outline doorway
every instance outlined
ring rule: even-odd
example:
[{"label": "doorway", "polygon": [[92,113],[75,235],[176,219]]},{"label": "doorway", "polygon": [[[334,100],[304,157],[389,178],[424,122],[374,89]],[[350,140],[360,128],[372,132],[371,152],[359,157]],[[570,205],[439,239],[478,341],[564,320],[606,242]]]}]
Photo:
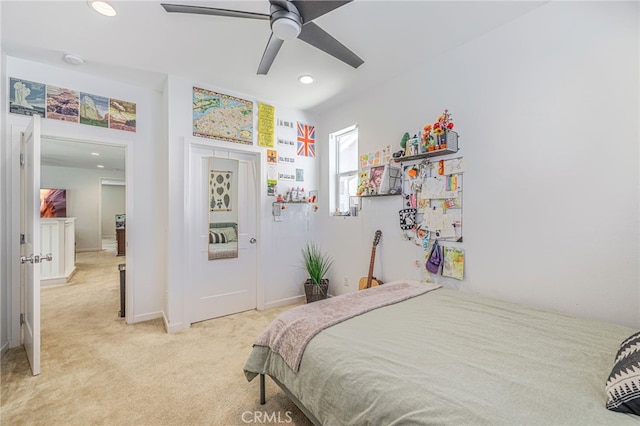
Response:
[{"label": "doorway", "polygon": [[[86,155],[93,155],[94,147],[112,148],[120,153],[121,174],[125,182],[131,186],[132,175],[125,173],[133,159],[133,153],[127,142],[107,142],[91,141],[49,135],[41,137],[47,141],[43,143],[38,136],[37,151],[38,163],[61,168],[80,158],[78,152],[82,151],[81,147],[90,152]],[[23,267],[20,263],[11,262],[11,268],[12,284],[10,296],[11,300],[11,348],[23,344],[22,335],[21,314],[23,310],[25,281],[22,271]],[[25,214],[25,207],[21,201],[22,191],[16,195],[15,191],[11,196],[11,203],[15,206],[19,206],[14,212],[13,221],[15,225],[11,231],[12,237],[12,258],[20,259],[24,244],[18,244],[19,238],[22,231],[22,219]],[[11,139],[13,146],[20,146],[27,128],[13,124],[11,131]],[[12,163],[12,176],[23,180],[22,162]],[[42,165],[38,164],[38,183],[35,188],[42,187],[47,185],[40,177]],[[37,189],[31,189],[26,196],[38,200],[39,196]],[[95,236],[92,247],[97,250],[99,245],[98,231],[93,231]],[[40,226],[35,226],[34,233],[40,238]],[[133,293],[134,282],[129,280],[129,291]],[[132,315],[131,307],[127,306],[127,319]],[[72,192],[66,201],[71,201],[75,198]],[[35,253],[40,253],[41,248],[38,242]],[[131,203],[131,194],[127,194],[128,201],[127,206]],[[99,184],[99,180],[95,180],[96,188]],[[104,156],[103,161],[107,160],[110,156]],[[94,194],[99,194],[100,190],[96,189]],[[132,213],[131,208],[127,207],[128,212]],[[40,293],[40,286],[38,286],[38,296]],[[98,164],[92,164],[97,169]],[[126,261],[133,261],[132,257]],[[68,150],[73,146],[74,150]],[[38,302],[38,313],[40,308]]]},{"label": "doorway", "polygon": [[[115,242],[116,228],[116,214],[127,215],[127,196],[126,192],[127,172],[127,147],[123,145],[109,144],[86,140],[78,140],[60,137],[43,136],[41,143],[41,187],[53,187],[65,189],[68,217],[75,217],[74,274],[66,281],[67,287],[80,285],[84,288],[103,282],[81,302],[82,306],[75,306],[75,311],[82,307],[108,305],[114,307],[109,314],[100,309],[100,321],[106,321],[111,314],[114,318],[126,318],[124,278],[127,259],[124,255],[119,258],[116,248],[103,243],[103,236],[111,237]],[[47,288],[42,303],[43,319],[59,309],[56,300],[81,300],[66,296],[70,288]],[[119,292],[116,288],[105,294],[102,287],[117,287],[118,277],[121,283]],[[49,335],[59,331],[43,328],[43,332]],[[49,327],[55,327],[56,321],[48,321]]]},{"label": "doorway", "polygon": [[100,184],[100,207],[99,211],[100,219],[100,236],[101,250],[115,253],[117,257],[126,255],[126,247],[124,243],[126,239],[126,184],[124,179],[102,178]]},{"label": "doorway", "polygon": [[[257,239],[258,215],[257,205],[258,195],[259,153],[221,149],[192,142],[189,147],[189,194],[193,195],[188,202],[190,214],[189,220],[190,284],[186,289],[185,302],[189,315],[188,322],[192,323],[257,308],[257,269],[258,243]],[[229,183],[222,192],[217,193],[216,178],[221,178],[220,184]],[[219,194],[221,203],[216,203]],[[230,252],[231,244],[235,249]],[[228,195],[229,202],[224,201]]]}]

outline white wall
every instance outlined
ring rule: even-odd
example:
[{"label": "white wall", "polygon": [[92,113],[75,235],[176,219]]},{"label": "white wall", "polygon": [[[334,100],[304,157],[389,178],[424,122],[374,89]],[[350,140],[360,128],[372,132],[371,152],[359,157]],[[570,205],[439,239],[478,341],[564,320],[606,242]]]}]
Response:
[{"label": "white wall", "polygon": [[[8,259],[10,251],[7,234],[8,226],[7,221],[10,216],[8,213],[8,199],[10,192],[6,184],[8,179],[9,159],[7,153],[7,143],[0,143],[0,184],[0,354],[9,349],[10,322],[11,304],[9,288],[10,276]],[[6,55],[0,46],[0,81],[6,82],[6,71],[5,67]],[[0,103],[0,129],[6,129],[6,104],[4,101]],[[2,84],[0,87],[0,99],[6,100],[6,85]],[[0,135],[0,141],[5,141],[2,137],[4,134]],[[1,20],[1,12],[2,8],[0,8],[0,22]]]},{"label": "white wall", "polygon": [[[361,154],[391,142],[397,151],[402,134],[432,122],[446,107],[452,112],[468,168],[464,176],[463,247],[466,254],[465,281],[439,281],[473,292],[583,316],[598,318],[636,327],[640,326],[639,221],[639,58],[638,3],[553,2],[547,4],[518,19],[448,53],[431,58],[423,51],[424,63],[355,100],[321,116],[321,140],[328,140],[329,133],[358,122]],[[412,262],[423,261],[421,250],[400,239],[397,212],[401,207],[397,196],[366,201],[359,218],[332,218],[322,215],[323,240],[338,258],[331,277],[337,283],[348,277],[349,287],[335,286],[338,293],[355,290],[358,277],[367,274],[372,237],[377,228],[384,232],[378,251],[376,274],[385,281],[421,277]],[[326,194],[328,177],[323,174],[321,194]],[[328,160],[323,157],[322,170],[327,170]]]},{"label": "white wall", "polygon": [[[66,189],[67,205],[67,217],[76,217],[75,225],[76,245],[76,251],[91,251],[100,249],[100,207],[101,203],[100,196],[101,178],[124,179],[124,172],[117,172],[53,166],[41,166],[41,187]],[[112,229],[110,235],[115,235],[114,216],[110,215],[110,221]],[[124,190],[119,194],[124,198]]]},{"label": "white wall", "polygon": [[[46,119],[42,120],[42,134],[65,139],[82,140],[119,145],[127,149],[126,162],[128,186],[127,203],[129,209],[127,238],[131,247],[127,251],[127,322],[135,322],[162,316],[165,276],[157,266],[163,262],[166,242],[164,225],[156,211],[166,189],[162,184],[166,171],[159,163],[158,145],[162,139],[162,128],[157,124],[162,118],[160,93],[116,81],[12,57],[7,57],[3,86],[8,87],[9,76],[134,102],[137,106],[137,129],[135,133]],[[8,209],[11,213],[5,228],[12,252],[19,252],[17,227],[13,225],[19,216],[19,204],[17,200],[19,181],[16,164],[20,148],[11,133],[27,125],[30,118],[13,114],[7,114],[5,109],[6,124],[2,133],[3,146],[8,145],[2,161],[12,160],[8,172],[7,191],[2,199],[8,199]],[[5,280],[3,275],[2,288],[9,291],[8,300],[19,299],[19,279],[18,268],[14,267]],[[19,327],[15,327],[19,309],[14,305],[8,315],[14,326],[8,337],[12,346],[19,344]],[[2,307],[11,306],[11,302],[6,302]]]},{"label": "white wall", "polygon": [[[263,291],[259,293],[258,307],[272,306],[289,301],[301,295],[304,276],[292,275],[291,270],[296,262],[297,250],[309,235],[300,231],[297,239],[284,240],[293,224],[288,227],[283,226],[284,233],[277,232],[271,214],[271,205],[275,198],[266,196],[266,148],[192,137],[192,88],[196,86],[245,99],[267,103],[276,107],[276,118],[315,124],[317,119],[312,115],[284,108],[267,100],[259,100],[247,95],[226,90],[174,76],[169,76],[167,88],[167,111],[171,120],[167,122],[169,187],[168,198],[168,248],[167,271],[168,280],[166,318],[168,330],[175,331],[189,327],[188,309],[188,287],[184,283],[190,272],[186,266],[190,264],[186,257],[189,251],[187,242],[189,209],[186,194],[189,188],[185,185],[186,167],[185,151],[190,141],[197,139],[197,143],[204,143],[214,147],[260,153],[262,159],[258,181],[260,188],[259,208],[262,212],[259,218],[258,255],[259,268],[258,272]],[[297,166],[305,169],[305,184],[311,189],[317,189],[317,172],[318,159],[302,159],[296,156]],[[281,130],[276,127],[276,135]],[[322,151],[324,147],[318,147],[318,151]],[[315,220],[313,215],[308,221]]]},{"label": "white wall", "polygon": [[126,212],[126,204],[125,200],[126,192],[126,187],[123,185],[110,185],[101,185],[102,190],[101,211],[101,223],[102,237],[115,237],[115,214],[122,214]]}]

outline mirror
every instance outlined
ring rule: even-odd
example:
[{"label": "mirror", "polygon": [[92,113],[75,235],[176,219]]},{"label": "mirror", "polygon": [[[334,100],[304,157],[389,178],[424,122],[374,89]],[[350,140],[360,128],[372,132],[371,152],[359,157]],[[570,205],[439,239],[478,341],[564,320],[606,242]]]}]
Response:
[{"label": "mirror", "polygon": [[238,258],[238,160],[214,157],[210,157],[208,175],[208,202],[209,234],[208,260]]}]

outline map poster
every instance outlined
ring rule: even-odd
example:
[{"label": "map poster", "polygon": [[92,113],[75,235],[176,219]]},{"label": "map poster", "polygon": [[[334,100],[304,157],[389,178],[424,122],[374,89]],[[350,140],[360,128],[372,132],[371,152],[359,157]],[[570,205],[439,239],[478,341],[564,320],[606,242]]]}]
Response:
[{"label": "map poster", "polygon": [[253,145],[253,102],[218,93],[204,89],[193,87],[193,135],[196,136],[249,145]]},{"label": "map poster", "polygon": [[31,116],[37,114],[44,118],[45,116],[45,104],[46,88],[45,84],[32,82],[11,77],[9,91],[9,113]]},{"label": "map poster", "polygon": [[47,85],[46,92],[46,118],[79,123],[79,92],[74,90]]},{"label": "map poster", "polygon": [[260,103],[258,105],[258,146],[273,148],[275,145],[275,107]]}]

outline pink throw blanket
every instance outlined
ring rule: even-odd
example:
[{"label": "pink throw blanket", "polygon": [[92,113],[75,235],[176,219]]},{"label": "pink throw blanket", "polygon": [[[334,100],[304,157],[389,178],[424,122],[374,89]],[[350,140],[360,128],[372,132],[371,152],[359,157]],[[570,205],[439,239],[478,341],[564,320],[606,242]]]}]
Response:
[{"label": "pink throw blanket", "polygon": [[381,307],[397,303],[441,287],[442,286],[429,283],[420,283],[416,281],[396,281],[379,286],[356,292],[350,293],[290,309],[280,314],[259,336],[253,344],[259,346],[267,346],[274,352],[279,354],[285,362],[294,372],[298,371],[301,359],[307,344],[314,336],[324,329],[348,319]]}]

